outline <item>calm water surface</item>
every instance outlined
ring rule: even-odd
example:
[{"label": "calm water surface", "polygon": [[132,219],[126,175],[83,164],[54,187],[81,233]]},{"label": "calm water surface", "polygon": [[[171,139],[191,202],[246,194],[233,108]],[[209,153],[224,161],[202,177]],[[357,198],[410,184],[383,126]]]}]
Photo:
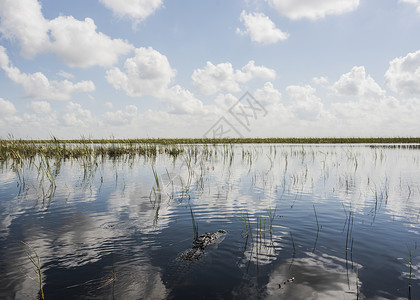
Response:
[{"label": "calm water surface", "polygon": [[[40,158],[16,168],[12,161],[2,162],[0,176],[0,299],[37,299],[39,286],[19,270],[35,276],[28,258],[22,248],[22,241],[32,246],[40,257],[45,299],[355,299],[420,299],[419,241],[420,223],[420,150],[366,145],[239,145],[201,146],[185,146],[185,152],[177,157],[161,154],[151,158],[131,157],[56,161],[49,160],[53,182],[48,174],[45,160]],[[207,247],[199,260],[190,262],[179,260],[179,254],[192,247],[194,237],[193,220],[198,224],[198,235],[223,229],[228,232],[224,239]]]}]

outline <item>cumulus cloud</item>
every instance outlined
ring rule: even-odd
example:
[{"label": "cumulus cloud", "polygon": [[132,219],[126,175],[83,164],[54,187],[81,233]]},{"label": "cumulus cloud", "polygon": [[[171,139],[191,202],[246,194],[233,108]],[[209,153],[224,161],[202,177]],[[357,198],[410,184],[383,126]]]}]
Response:
[{"label": "cumulus cloud", "polygon": [[[170,87],[170,85],[176,75],[176,70],[172,69],[166,56],[162,54],[150,47],[146,48],[141,48],[135,49],[135,56],[127,59],[124,65],[124,71],[116,67],[107,71],[106,78],[109,83],[117,90],[122,90],[129,96],[133,97],[152,96],[164,102],[169,108],[172,113],[193,114],[191,113],[203,112],[203,104],[189,91],[178,85]],[[256,68],[255,72],[262,72]]]},{"label": "cumulus cloud", "polygon": [[138,115],[138,108],[134,105],[127,105],[124,110],[119,110],[111,112],[107,112],[102,116],[104,120],[105,123],[118,126],[128,124]]},{"label": "cumulus cloud", "polygon": [[326,17],[328,15],[338,15],[353,11],[357,9],[359,5],[360,0],[269,0],[270,5],[274,8],[281,14],[291,19],[295,20],[305,18],[309,19],[314,20]]},{"label": "cumulus cloud", "polygon": [[398,57],[391,61],[388,69],[385,74],[385,78],[387,86],[394,92],[412,94],[420,96],[420,50],[413,53],[409,53],[404,57]]},{"label": "cumulus cloud", "polygon": [[72,102],[68,102],[70,103],[66,106],[65,111],[62,116],[62,120],[64,125],[76,128],[89,128],[91,124],[95,124],[95,118],[92,116],[91,111],[82,108],[80,104]]},{"label": "cumulus cloud", "polygon": [[185,89],[178,85],[175,85],[169,89],[164,97],[169,108],[171,113],[180,114],[197,114],[205,112],[204,108],[203,103],[199,100],[189,91]]},{"label": "cumulus cloud", "polygon": [[13,103],[4,99],[0,97],[0,130],[0,134],[6,134],[10,132],[15,132],[13,131],[5,131],[5,130],[14,128],[14,126],[22,122],[22,118],[17,115],[17,110]]},{"label": "cumulus cloud", "polygon": [[127,59],[124,65],[124,71],[122,71],[117,67],[107,71],[106,78],[109,83],[116,89],[125,91],[128,96],[135,97],[140,97],[146,95],[151,95],[157,97],[162,97],[166,91],[168,86],[176,74],[176,70],[172,69],[166,56],[162,54],[150,47],[146,48],[142,47],[142,48],[135,49],[135,56]]},{"label": "cumulus cloud", "polygon": [[61,70],[61,71],[58,72],[57,75],[64,78],[69,79],[73,79],[74,77],[74,75],[72,74]]},{"label": "cumulus cloud", "polygon": [[327,85],[329,83],[328,78],[329,77],[321,76],[320,77],[316,77],[312,78],[312,82],[317,85]]},{"label": "cumulus cloud", "polygon": [[270,18],[262,13],[250,13],[248,14],[244,11],[242,11],[240,18],[245,27],[244,31],[238,28],[236,30],[237,34],[249,35],[252,41],[257,43],[268,44],[273,44],[283,40],[286,40],[289,36],[289,34],[284,32],[277,28]]},{"label": "cumulus cloud", "polygon": [[30,105],[29,104],[29,109],[33,111],[34,113],[39,114],[47,114],[51,112],[51,104],[45,101],[32,101]]},{"label": "cumulus cloud", "polygon": [[218,92],[237,92],[241,91],[239,84],[247,82],[255,78],[269,79],[274,79],[276,75],[274,70],[263,66],[256,66],[254,61],[250,60],[241,70],[234,70],[234,69],[231,63],[222,63],[215,65],[208,61],[203,69],[194,70],[192,77],[193,83],[194,85],[201,94],[208,95],[214,94]]},{"label": "cumulus cloud", "polygon": [[420,13],[420,0],[400,0],[400,2],[403,2],[412,4],[416,6],[417,8],[417,12]]},{"label": "cumulus cloud", "polygon": [[106,67],[114,65],[118,60],[119,56],[127,53],[132,50],[132,46],[128,43],[120,39],[112,39],[106,35],[96,31],[97,27],[92,19],[87,18],[83,21],[77,20],[71,16],[60,16],[49,22],[51,33],[53,40],[51,44],[51,50],[56,54],[68,65],[74,67],[87,67],[97,65]]},{"label": "cumulus cloud", "polygon": [[333,84],[332,88],[338,95],[343,96],[367,96],[374,97],[381,96],[385,95],[385,91],[379,86],[371,76],[366,74],[365,68],[362,66],[354,66],[351,71],[342,75],[341,76],[338,81]]},{"label": "cumulus cloud", "polygon": [[218,94],[215,99],[214,101],[218,107],[226,111],[227,110],[233,106],[239,99],[233,95],[229,93],[227,94]]},{"label": "cumulus cloud", "polygon": [[72,93],[81,92],[87,92],[95,90],[95,87],[92,81],[82,81],[77,83],[73,83],[67,80],[60,81],[54,80],[50,80],[41,72],[32,73],[32,74],[23,73],[16,67],[15,67],[10,63],[4,47],[0,46],[0,66],[5,72],[8,77],[14,82],[22,85],[27,96],[38,99],[61,100],[66,100],[70,99]]},{"label": "cumulus cloud", "polygon": [[301,120],[305,120],[312,121],[319,119],[323,110],[323,105],[320,98],[315,95],[316,89],[308,85],[304,86],[297,86],[293,85],[287,87],[286,90],[292,103],[290,109],[294,112],[296,117]]},{"label": "cumulus cloud", "polygon": [[120,17],[128,17],[137,21],[141,21],[145,19],[152,14],[163,5],[163,0],[100,0],[101,3],[105,5],[108,9],[112,10],[114,14]]},{"label": "cumulus cloud", "polygon": [[17,111],[13,103],[2,98],[0,98],[0,116],[7,116],[14,115]]},{"label": "cumulus cloud", "polygon": [[263,88],[261,89],[257,89],[254,94],[255,99],[265,106],[269,106],[271,105],[278,104],[280,101],[282,96],[280,91],[274,88],[273,84],[270,82],[266,82]]},{"label": "cumulus cloud", "polygon": [[27,57],[33,57],[38,54],[44,52],[52,52],[59,56],[62,61],[68,65],[74,67],[87,67],[96,65],[103,66],[110,66],[116,63],[120,55],[126,54],[132,50],[133,46],[127,42],[120,39],[112,39],[108,36],[98,31],[93,19],[87,18],[83,21],[77,20],[71,16],[60,16],[52,20],[45,19],[42,13],[40,3],[36,0],[2,0],[0,3],[0,31],[4,37],[11,39],[15,38],[20,42],[22,54]]},{"label": "cumulus cloud", "polygon": [[49,44],[48,30],[49,26],[48,21],[44,19],[41,10],[41,4],[35,0],[2,0],[0,3],[0,31],[4,37],[10,39],[17,38],[20,42],[22,49],[22,54],[27,57],[32,57],[41,52],[46,51]]}]

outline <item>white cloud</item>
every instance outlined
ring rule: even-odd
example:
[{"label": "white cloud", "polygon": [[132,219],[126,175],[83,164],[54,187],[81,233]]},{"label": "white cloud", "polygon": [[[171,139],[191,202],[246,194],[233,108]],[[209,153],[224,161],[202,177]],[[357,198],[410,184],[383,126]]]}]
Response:
[{"label": "white cloud", "polygon": [[0,98],[0,116],[5,117],[16,114],[17,111],[13,103],[2,98]]},{"label": "white cloud", "polygon": [[146,48],[141,48],[135,49],[135,56],[127,59],[124,65],[125,72],[116,67],[107,71],[106,78],[109,83],[115,88],[119,90],[122,89],[128,96],[135,97],[140,97],[146,95],[151,95],[157,97],[162,97],[167,90],[168,86],[176,74],[176,71],[172,69],[167,58],[167,57],[150,47]]},{"label": "white cloud", "polygon": [[214,101],[218,107],[226,111],[234,105],[239,99],[233,95],[229,93],[227,94],[221,94],[217,95]]},{"label": "white cloud", "polygon": [[280,102],[281,98],[282,97],[281,92],[274,88],[273,84],[270,82],[266,82],[263,88],[261,89],[257,89],[254,94],[255,99],[261,103],[262,105],[267,106],[277,104]]},{"label": "white cloud", "polygon": [[417,8],[417,12],[420,13],[420,0],[400,0],[400,2],[403,2],[412,4],[416,6]]},{"label": "white cloud", "polygon": [[194,70],[192,77],[193,83],[200,93],[206,95],[210,95],[215,93],[219,91],[224,92],[236,92],[240,91],[240,90],[236,73],[231,63],[222,63],[215,65],[208,61],[204,69],[200,69]]},{"label": "white cloud", "polygon": [[304,86],[287,86],[286,90],[292,103],[290,109],[294,112],[296,117],[300,120],[304,120],[313,121],[319,119],[323,110],[323,105],[320,98],[315,95],[316,89],[315,89],[308,85]]},{"label": "white cloud", "polygon": [[52,80],[50,81],[43,73],[39,72],[29,74],[23,73],[16,67],[15,67],[10,63],[4,47],[0,46],[0,66],[5,72],[8,77],[14,82],[22,85],[27,96],[38,99],[61,100],[66,100],[70,99],[72,93],[81,92],[87,92],[95,90],[95,87],[92,81],[82,81],[77,83],[73,83],[67,80],[62,81]]},{"label": "white cloud", "polygon": [[189,91],[185,89],[178,85],[175,85],[169,89],[164,97],[166,99],[166,103],[169,108],[171,113],[180,114],[200,114],[205,112],[204,110],[203,103],[199,100]]},{"label": "white cloud", "polygon": [[97,27],[92,19],[87,18],[83,21],[77,20],[71,16],[66,17],[61,16],[49,22],[53,41],[51,45],[51,50],[58,55],[68,65],[74,67],[87,67],[97,65],[106,67],[114,65],[118,61],[118,57],[131,51],[133,47],[128,43],[119,39],[112,39],[105,34],[96,32]]},{"label": "white cloud", "polygon": [[332,88],[336,93],[341,96],[363,96],[376,97],[385,95],[385,91],[380,87],[370,75],[366,75],[365,67],[361,66],[354,66],[351,71],[341,76],[338,81],[333,84]]},{"label": "white cloud", "polygon": [[[168,107],[172,113],[183,114],[204,113],[203,103],[196,98],[191,92],[178,85],[170,87],[172,81],[176,75],[176,70],[172,69],[166,56],[162,54],[150,47],[146,48],[142,48],[135,49],[135,56],[126,60],[123,71],[118,68],[114,68],[107,71],[106,79],[112,86],[118,90],[122,90],[129,96],[133,97],[152,96],[164,102]],[[262,72],[258,68],[254,72]]]},{"label": "white cloud", "polygon": [[240,70],[234,70],[231,63],[222,63],[215,65],[208,61],[203,69],[195,69],[192,76],[193,84],[201,94],[210,95],[219,92],[238,92],[241,90],[238,84],[247,82],[254,78],[274,79],[276,75],[274,70],[261,66],[255,66],[255,62],[251,60]]},{"label": "white cloud", "polygon": [[392,91],[400,93],[405,93],[412,94],[420,96],[420,50],[413,53],[409,53],[404,57],[398,57],[391,61],[388,69],[385,74],[386,84]]},{"label": "white cloud", "polygon": [[248,14],[244,11],[242,11],[240,18],[246,29],[243,31],[238,28],[236,30],[237,34],[249,35],[252,41],[255,42],[265,44],[273,44],[278,42],[282,40],[286,40],[289,36],[289,34],[284,32],[277,28],[270,18],[262,13],[250,13]]},{"label": "white cloud", "polygon": [[72,74],[61,70],[61,71],[58,72],[57,75],[64,78],[69,79],[73,79],[74,77],[74,75]]},{"label": "white cloud", "polygon": [[419,100],[398,100],[392,96],[388,96],[384,90],[382,90],[372,77],[366,74],[363,67],[354,67],[351,72],[342,75],[338,81],[331,87],[336,93],[333,97],[337,95],[342,96],[352,96],[348,102],[332,101],[330,109],[331,113],[335,116],[336,120],[341,120],[337,124],[337,129],[347,132],[351,134],[360,136],[360,132],[365,135],[417,135],[419,126],[417,116],[420,112],[419,108],[415,104]]},{"label": "white cloud", "polygon": [[242,79],[245,83],[246,82],[254,78],[271,79],[275,79],[276,74],[275,70],[262,66],[255,66],[255,62],[251,59],[242,69],[243,72],[238,72],[238,76],[244,78]]},{"label": "white cloud", "polygon": [[104,120],[104,122],[108,124],[120,126],[121,125],[130,124],[133,119],[138,115],[138,108],[133,105],[129,105],[125,107],[124,112],[123,110],[119,110],[112,112],[107,112],[102,116]]},{"label": "white cloud", "polygon": [[45,101],[32,101],[29,107],[34,113],[39,114],[47,114],[51,112],[51,104]]},{"label": "white cloud", "polygon": [[[9,133],[14,133],[14,131],[12,131],[15,127],[15,125],[19,124],[22,122],[22,118],[17,115],[17,110],[12,102],[6,100],[0,97],[0,129],[4,132],[0,132],[0,135],[4,134],[5,135]],[[9,129],[9,131],[5,130]]]},{"label": "white cloud", "polygon": [[92,124],[96,123],[96,119],[92,116],[91,111],[82,108],[81,105],[73,102],[68,102],[70,103],[66,106],[65,111],[62,116],[63,123],[65,126],[69,126],[74,128],[76,129],[77,127],[82,128],[89,128]]},{"label": "white cloud", "polygon": [[163,0],[100,0],[101,3],[105,5],[108,9],[112,10],[114,14],[120,17],[124,17],[126,16],[137,21],[141,21],[145,19],[152,14],[163,5]]},{"label": "white cloud", "polygon": [[41,52],[46,51],[49,44],[48,30],[49,28],[48,21],[44,19],[41,10],[41,6],[39,2],[35,0],[0,0],[0,17],[1,21],[0,26],[0,31],[4,37],[9,39],[18,38],[22,49],[22,54],[27,57],[32,57]]},{"label": "white cloud", "polygon": [[103,66],[110,66],[116,63],[120,55],[126,54],[132,50],[133,46],[127,42],[120,39],[112,39],[108,36],[98,31],[93,19],[87,18],[83,21],[77,20],[71,16],[60,16],[52,20],[45,19],[42,13],[40,3],[36,0],[2,0],[0,3],[0,15],[1,19],[0,28],[0,32],[7,38],[11,39],[16,38],[20,43],[22,50],[22,54],[28,57],[33,57],[38,54],[44,52],[52,52],[59,56],[62,61],[68,65],[74,67],[87,67],[96,65]]},{"label": "white cloud", "polygon": [[274,8],[281,14],[293,20],[305,18],[313,20],[323,18],[328,15],[338,15],[353,11],[357,9],[359,5],[360,0],[269,0],[270,5]]},{"label": "white cloud", "polygon": [[329,83],[328,78],[329,77],[321,76],[320,77],[316,77],[312,78],[312,82],[317,85],[325,85]]}]

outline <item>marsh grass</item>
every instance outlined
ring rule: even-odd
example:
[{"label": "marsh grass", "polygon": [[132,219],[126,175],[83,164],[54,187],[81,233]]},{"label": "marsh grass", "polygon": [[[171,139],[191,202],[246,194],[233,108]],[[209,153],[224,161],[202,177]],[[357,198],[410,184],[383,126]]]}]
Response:
[{"label": "marsh grass", "polygon": [[404,258],[404,257],[393,259],[395,260],[402,261],[406,263],[409,267],[409,274],[408,291],[408,299],[411,299],[412,278],[412,272],[413,266],[412,253],[411,248],[407,245],[406,245],[408,253],[408,258]]},{"label": "marsh grass", "polygon": [[21,267],[17,266],[20,272],[38,284],[39,288],[39,297],[40,299],[44,299],[43,285],[42,278],[41,263],[40,258],[37,252],[29,243],[21,241],[21,249],[22,249],[29,260],[31,264],[31,267],[34,272],[36,276],[30,276],[29,273],[24,271]]},{"label": "marsh grass", "polygon": [[314,243],[313,252],[312,250],[313,254],[315,251],[319,236],[320,226],[318,220],[316,209],[314,204],[313,203],[313,207],[316,220],[317,228],[316,234],[316,238]]},{"label": "marsh grass", "polygon": [[251,240],[252,238],[252,234],[251,223],[250,221],[248,212],[244,213],[243,211],[239,210],[240,214],[240,220],[244,223],[245,229],[245,237],[251,236]]},{"label": "marsh grass", "polygon": [[360,296],[359,283],[359,267],[357,263],[356,265],[356,295],[358,300]]},{"label": "marsh grass", "polygon": [[190,207],[190,211],[191,217],[193,228],[193,233],[194,241],[198,240],[199,235],[198,234],[199,230],[198,232],[198,222],[196,221],[195,220],[194,214],[191,205]]},{"label": "marsh grass", "polygon": [[270,226],[270,233],[272,233],[273,223],[274,219],[275,219],[277,208],[274,208],[274,211],[270,206],[267,210]]},{"label": "marsh grass", "polygon": [[[159,153],[165,153],[171,156],[176,157],[184,152],[184,146],[201,144],[205,146],[210,145],[223,144],[227,145],[232,144],[347,144],[375,144],[370,147],[398,147],[412,149],[419,149],[420,145],[420,137],[402,138],[403,137],[389,138],[254,138],[224,139],[205,139],[201,138],[195,139],[92,139],[84,138],[72,140],[60,140],[53,136],[50,140],[19,140],[10,135],[8,139],[0,139],[0,161],[9,159],[20,160],[38,155],[42,155],[48,157],[58,157],[66,159],[93,156],[107,156],[110,158],[125,155],[138,155],[153,156]],[[249,164],[252,164],[255,151],[245,152],[242,155],[247,156]],[[354,157],[356,170],[358,163]],[[227,147],[224,152],[230,152]]]}]

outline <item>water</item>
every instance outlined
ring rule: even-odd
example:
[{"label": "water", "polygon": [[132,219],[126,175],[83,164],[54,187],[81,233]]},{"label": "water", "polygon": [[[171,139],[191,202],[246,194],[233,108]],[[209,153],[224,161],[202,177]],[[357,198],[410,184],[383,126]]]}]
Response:
[{"label": "water", "polygon": [[[43,169],[37,169],[42,160],[27,162],[18,170],[25,182],[20,181],[11,161],[3,162],[0,175],[0,249],[1,299],[37,299],[39,286],[18,269],[37,279],[20,241],[29,243],[40,256],[44,294],[47,299],[329,299],[399,299],[420,297],[419,242],[420,192],[420,151],[416,149],[361,145],[242,145],[200,146],[185,146],[185,153],[177,157],[161,154],[153,158],[123,156],[118,159],[50,161],[54,184]],[[182,252],[192,247],[194,237],[192,215],[198,226],[198,235],[223,229],[228,231],[224,240],[206,248],[202,257],[197,261],[188,262],[177,259]],[[410,277],[410,251],[412,265]]]}]

